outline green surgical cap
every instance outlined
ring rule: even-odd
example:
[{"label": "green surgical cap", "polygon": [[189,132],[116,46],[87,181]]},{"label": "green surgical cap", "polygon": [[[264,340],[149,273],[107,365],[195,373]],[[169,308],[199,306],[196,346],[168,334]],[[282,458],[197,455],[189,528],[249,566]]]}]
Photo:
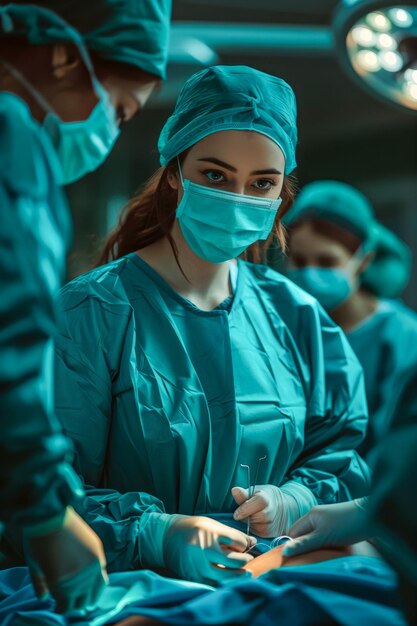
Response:
[{"label": "green surgical cap", "polygon": [[297,140],[296,113],[296,100],[292,89],[284,80],[246,66],[215,66],[199,71],[188,79],[182,88],[176,103],[175,110],[164,126],[160,135],[158,144],[161,165],[165,165],[182,152],[207,136],[216,132],[227,130],[248,130],[255,131],[267,136],[279,146],[283,152],[286,160],[285,173],[289,174],[296,166],[295,151]]},{"label": "green surgical cap", "polygon": [[[135,66],[151,74],[164,79],[166,75],[166,66],[168,50],[171,7],[171,0],[35,0],[30,4],[17,0],[12,4],[5,6],[10,9],[10,22],[5,26],[5,17],[0,33],[25,35],[30,43],[36,44],[51,43],[62,41],[72,41],[65,29],[60,28],[45,16],[41,17],[36,9],[43,8],[54,12],[80,33],[87,48],[107,59]],[[13,11],[14,6],[19,9],[19,13]]]},{"label": "green surgical cap", "polygon": [[296,222],[304,219],[315,218],[327,221],[343,228],[355,235],[361,240],[364,252],[373,252],[375,256],[367,268],[360,276],[361,284],[380,297],[397,297],[408,283],[411,269],[411,255],[407,246],[392,232],[380,224],[376,219],[372,205],[365,195],[350,185],[337,181],[325,180],[311,183],[305,186],[298,195],[292,208],[284,218],[285,224],[290,226]]}]

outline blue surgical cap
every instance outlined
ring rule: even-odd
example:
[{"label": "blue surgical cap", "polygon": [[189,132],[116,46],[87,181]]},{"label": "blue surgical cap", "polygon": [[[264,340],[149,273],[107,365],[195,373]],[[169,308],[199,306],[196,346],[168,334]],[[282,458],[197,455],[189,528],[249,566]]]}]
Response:
[{"label": "blue surgical cap", "polygon": [[54,12],[80,33],[87,48],[96,52],[102,57],[110,60],[132,65],[160,78],[165,78],[168,49],[171,6],[171,0],[34,0],[29,5],[23,0],[17,0],[3,9],[9,12],[9,28],[4,28],[6,22],[3,16],[3,30],[0,26],[0,36],[7,34],[25,35],[30,43],[37,44],[72,41],[67,32],[39,13],[36,9],[43,8]]},{"label": "blue surgical cap", "polygon": [[304,186],[295,201],[293,206],[284,218],[285,224],[289,225],[308,216],[327,220],[344,228],[358,237],[365,244],[372,245],[376,222],[372,205],[363,193],[348,184],[332,180],[324,180],[311,183]]},{"label": "blue surgical cap", "polygon": [[289,213],[285,215],[284,220],[285,224],[290,226],[300,220],[311,218],[322,219],[346,229],[360,239],[364,252],[373,252],[374,256],[369,265],[360,277],[361,284],[380,297],[397,297],[408,283],[411,270],[411,255],[407,246],[392,232],[380,224],[376,219],[372,205],[363,193],[349,185],[338,181],[327,180],[313,182],[303,187]]},{"label": "blue surgical cap", "polygon": [[182,88],[176,103],[175,109],[163,128],[158,143],[161,165],[165,165],[182,152],[207,136],[216,132],[227,130],[246,130],[255,131],[268,137],[280,147],[285,157],[285,173],[289,174],[296,167],[295,152],[297,140],[296,113],[296,100],[292,89],[284,80],[247,66],[215,66],[199,71],[188,79]]}]

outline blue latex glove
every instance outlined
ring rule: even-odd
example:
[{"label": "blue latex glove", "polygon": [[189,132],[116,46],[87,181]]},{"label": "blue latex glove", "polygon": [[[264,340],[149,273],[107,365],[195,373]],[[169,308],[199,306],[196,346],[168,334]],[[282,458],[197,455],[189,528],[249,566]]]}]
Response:
[{"label": "blue latex glove", "polygon": [[49,595],[55,599],[57,612],[64,613],[94,608],[108,580],[105,568],[106,562],[102,542],[92,530],[72,508],[68,507],[61,516],[37,525],[24,528],[26,558],[36,594],[41,599]]}]

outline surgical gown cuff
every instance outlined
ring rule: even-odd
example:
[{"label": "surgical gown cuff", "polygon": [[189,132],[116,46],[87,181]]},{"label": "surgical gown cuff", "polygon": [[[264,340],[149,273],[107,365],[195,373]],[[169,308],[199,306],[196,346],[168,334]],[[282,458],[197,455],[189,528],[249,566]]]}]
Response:
[{"label": "surgical gown cuff", "polygon": [[165,563],[163,553],[165,534],[169,527],[177,516],[163,513],[150,512],[152,513],[142,513],[139,535],[139,547],[140,559],[142,567],[155,568],[165,568]]},{"label": "surgical gown cuff", "polygon": [[289,481],[280,487],[281,492],[285,497],[288,514],[288,529],[292,526],[294,522],[311,510],[311,508],[317,505],[317,500],[312,491],[297,481]]},{"label": "surgical gown cuff", "polygon": [[360,509],[366,512],[368,511],[369,505],[369,497],[363,497],[361,498],[360,498],[353,500],[354,504]]}]

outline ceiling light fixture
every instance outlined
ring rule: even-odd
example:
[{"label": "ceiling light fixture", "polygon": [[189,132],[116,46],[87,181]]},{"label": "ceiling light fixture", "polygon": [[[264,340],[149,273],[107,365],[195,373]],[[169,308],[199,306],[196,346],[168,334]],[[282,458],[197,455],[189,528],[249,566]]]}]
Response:
[{"label": "ceiling light fixture", "polygon": [[417,0],[404,0],[397,3],[393,0],[343,0],[335,13],[333,24],[336,47],[343,65],[352,77],[368,90],[385,100],[417,113]]}]

